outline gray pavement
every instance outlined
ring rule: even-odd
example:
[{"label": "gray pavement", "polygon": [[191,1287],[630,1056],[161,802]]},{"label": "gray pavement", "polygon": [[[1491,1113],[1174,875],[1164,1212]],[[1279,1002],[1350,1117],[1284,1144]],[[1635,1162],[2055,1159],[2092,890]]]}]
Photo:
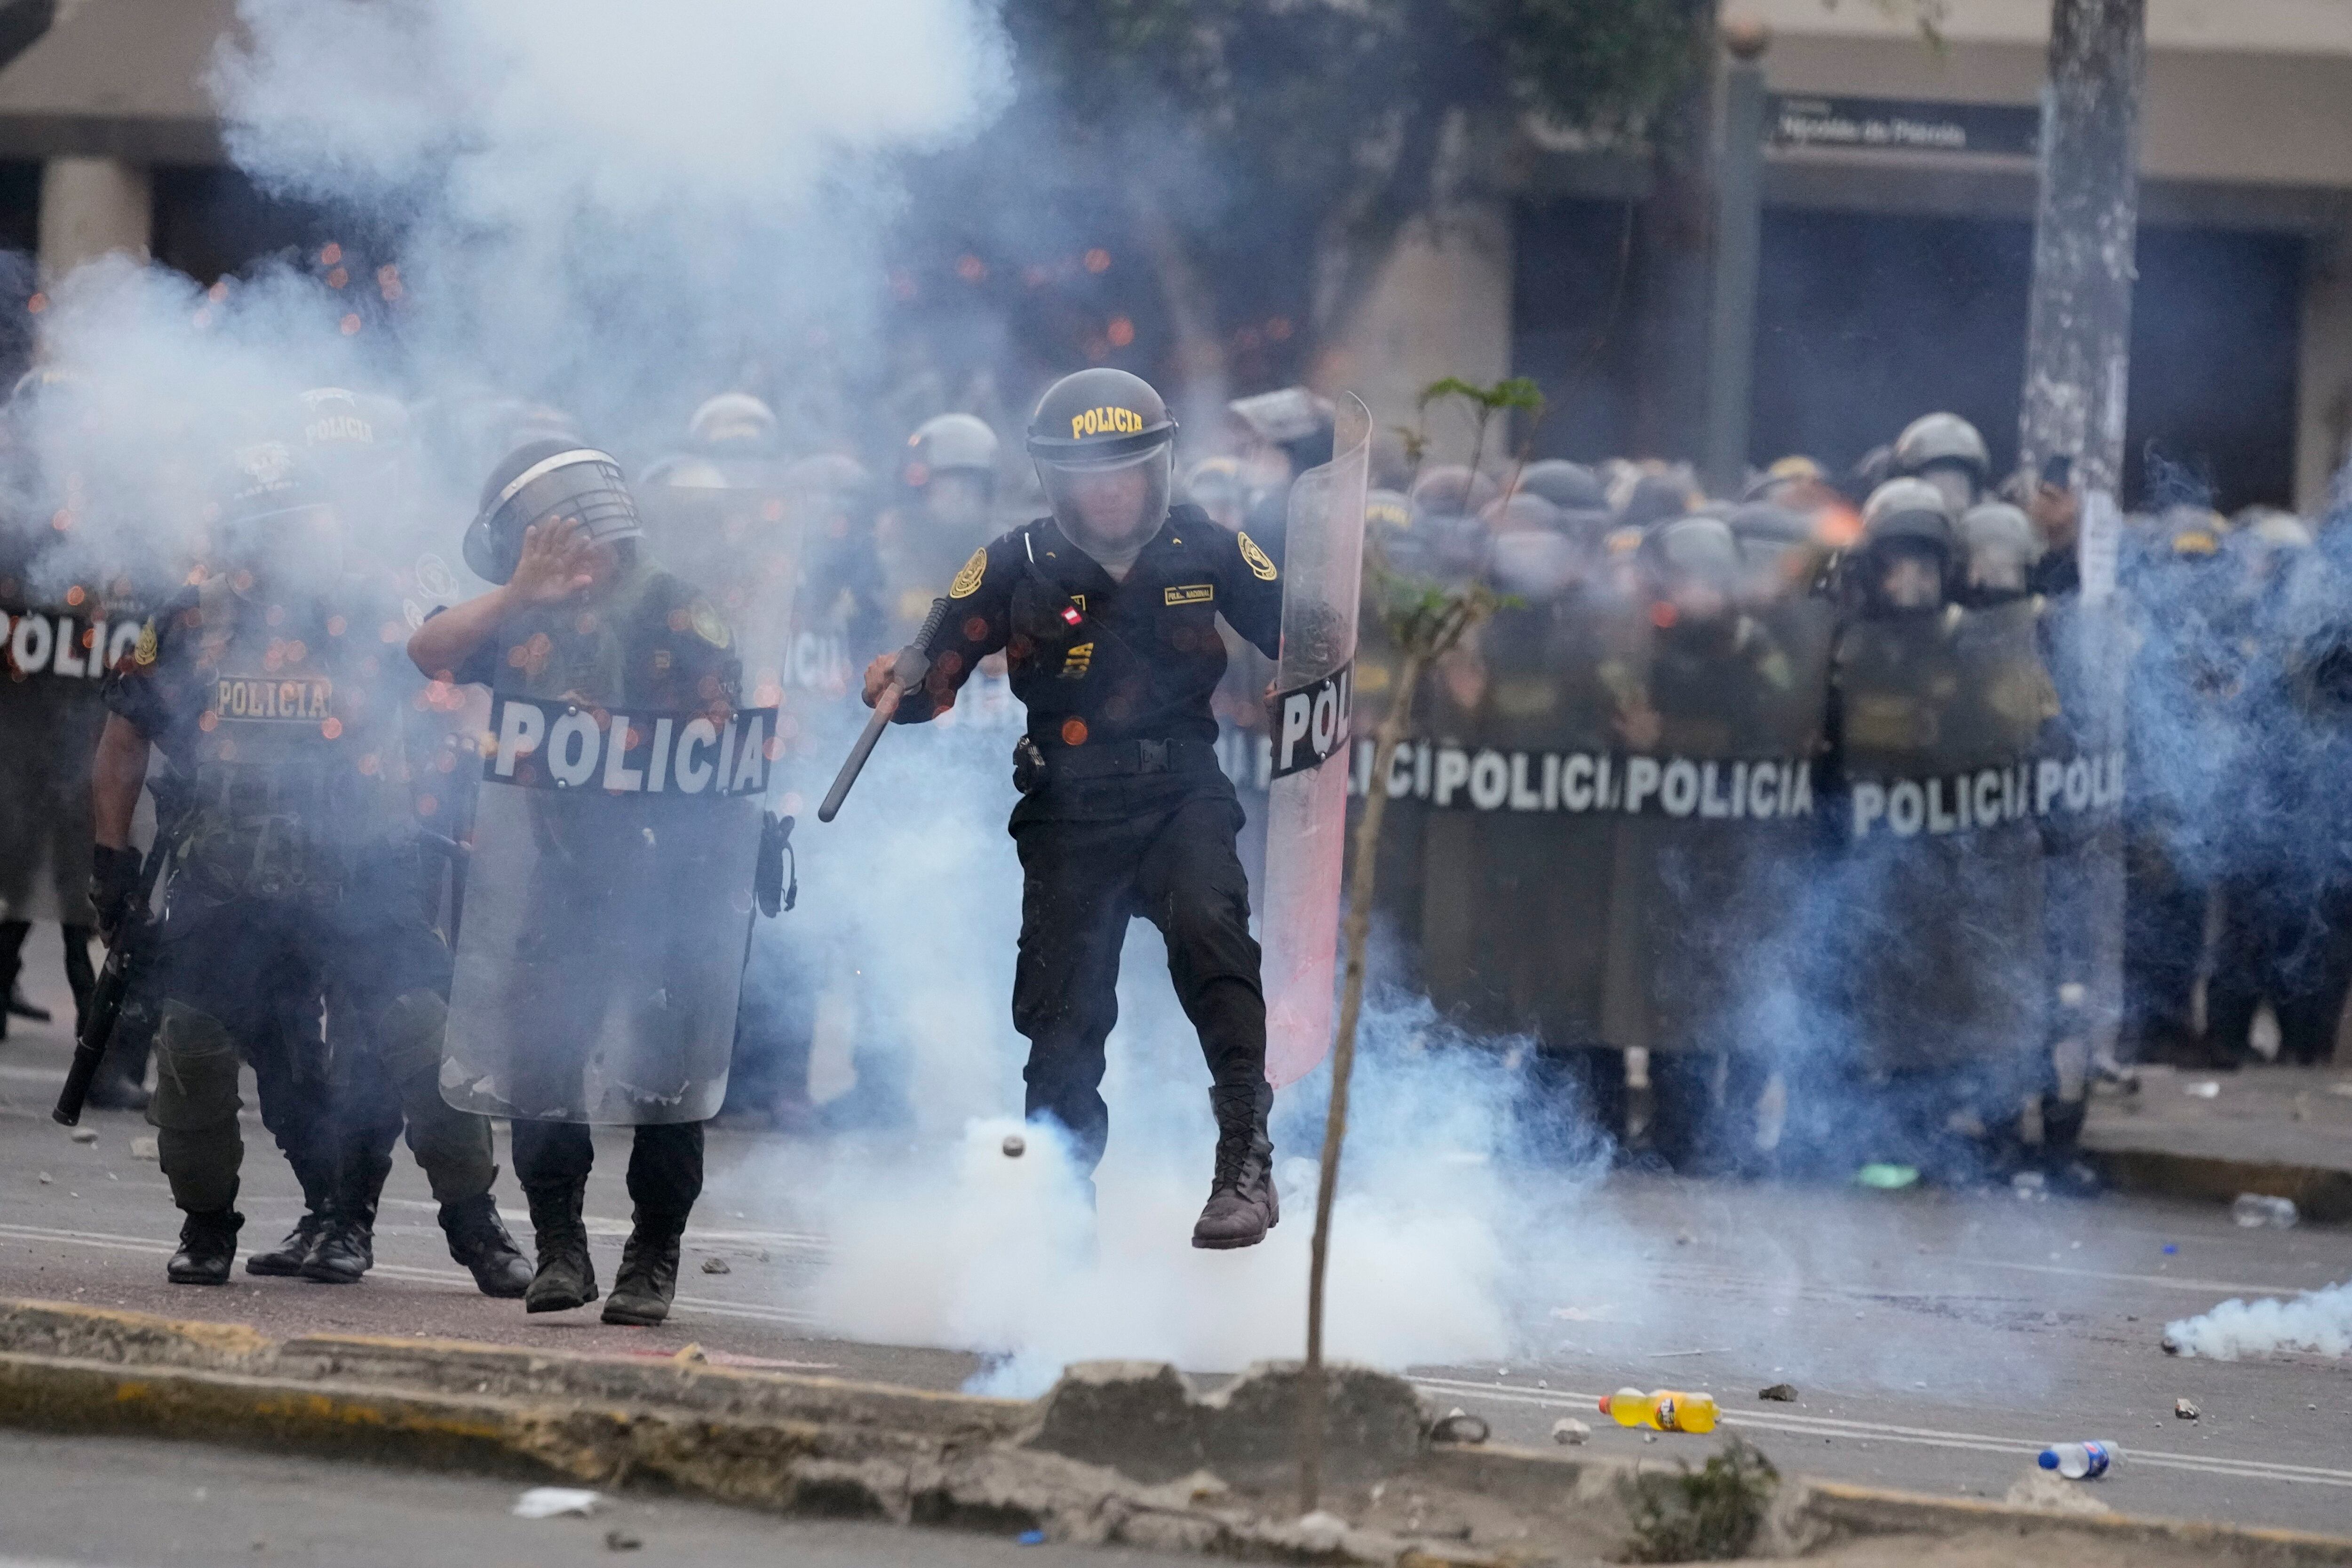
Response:
[{"label": "gray pavement", "polygon": [[410,1568],[422,1563],[488,1564],[502,1568],[570,1568],[599,1558],[617,1564],[847,1568],[910,1563],[930,1568],[1171,1563],[1174,1558],[1050,1545],[1024,1547],[1011,1539],[960,1532],[793,1520],[685,1500],[608,1496],[588,1516],[529,1521],[509,1511],[528,1482],[407,1471],[135,1439],[47,1437],[0,1432],[0,1568],[69,1563],[100,1568],[320,1563],[342,1568]]},{"label": "gray pavement", "polygon": [[[2007,1193],[1954,1194],[1710,1184],[1619,1175],[1597,1188],[1528,1177],[1535,1221],[1512,1261],[1515,1354],[1495,1363],[1412,1368],[1433,1396],[1489,1418],[1499,1439],[1540,1445],[1564,1415],[1591,1423],[1600,1452],[1704,1455],[1706,1441],[1670,1434],[1651,1446],[1597,1415],[1594,1397],[1624,1384],[1711,1390],[1730,1423],[1790,1471],[1952,1496],[2000,1497],[2048,1440],[2094,1436],[2120,1442],[2126,1458],[2097,1495],[2123,1510],[2352,1533],[2352,1363],[2296,1354],[2233,1363],[2169,1359],[2158,1348],[2162,1324],[2233,1296],[2290,1293],[2352,1277],[2352,1228],[2239,1229],[2221,1205],[2138,1197],[2022,1202]],[[157,1170],[130,1150],[149,1130],[134,1117],[94,1113],[95,1142],[74,1143],[46,1115],[66,1058],[61,1031],[26,1031],[0,1047],[0,1293],[253,1323],[277,1336],[312,1331],[441,1336],[606,1352],[665,1355],[694,1342],[715,1360],[952,1389],[981,1370],[974,1355],[939,1348],[857,1342],[816,1332],[806,1309],[827,1248],[793,1174],[822,1169],[821,1146],[714,1134],[710,1189],[691,1229],[677,1312],[659,1330],[603,1329],[589,1312],[535,1319],[477,1295],[446,1257],[420,1175],[401,1155],[379,1235],[379,1268],[357,1288],[247,1279],[218,1291],[173,1288],[161,1276],[177,1223]],[[256,1125],[248,1128],[248,1240],[272,1242],[298,1212],[292,1180]],[[624,1143],[599,1138],[604,1152],[590,1190],[601,1268],[609,1275],[625,1232]],[[1796,1404],[1759,1403],[1758,1388],[1787,1381],[1800,1389]],[[2199,1422],[2173,1419],[2181,1395],[2202,1406]]]}]

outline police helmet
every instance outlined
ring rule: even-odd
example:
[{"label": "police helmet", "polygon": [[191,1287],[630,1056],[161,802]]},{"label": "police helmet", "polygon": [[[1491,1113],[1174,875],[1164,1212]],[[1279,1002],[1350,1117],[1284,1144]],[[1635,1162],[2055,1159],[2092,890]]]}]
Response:
[{"label": "police helmet", "polygon": [[1685,583],[1706,587],[1729,597],[1738,592],[1744,578],[1743,562],[1731,526],[1720,517],[1702,514],[1674,518],[1647,531],[1637,548],[1636,560],[1655,584],[1666,590]]},{"label": "police helmet", "polygon": [[579,518],[588,542],[600,543],[641,537],[644,531],[636,506],[616,461],[600,449],[562,441],[539,441],[519,447],[500,462],[483,489],[479,510],[464,539],[463,552],[467,564],[486,581],[500,584],[509,581],[520,560],[525,530],[546,518],[557,515]]},{"label": "police helmet", "polygon": [[1933,464],[1947,463],[1963,467],[1980,486],[1991,469],[1990,455],[1982,436],[1969,421],[1948,412],[1936,412],[1922,416],[1907,425],[1896,440],[1894,452],[1894,469],[1904,475],[1917,476]]},{"label": "police helmet", "polygon": [[688,441],[707,450],[733,448],[764,452],[773,447],[779,428],[775,414],[764,401],[749,394],[731,392],[709,397],[695,410],[688,424]]},{"label": "police helmet", "polygon": [[1182,488],[1187,500],[1207,511],[1225,508],[1237,513],[1247,504],[1247,489],[1237,460],[1230,456],[1207,458],[1193,465],[1185,476]]},{"label": "police helmet", "polygon": [[2217,558],[2231,530],[2228,521],[2209,508],[2179,502],[2162,510],[2157,521],[2167,553],[2179,560],[2201,561]]},{"label": "police helmet", "polygon": [[936,474],[962,471],[980,475],[992,482],[996,473],[1000,441],[988,423],[971,414],[950,412],[924,422],[908,438],[909,454],[903,473],[908,486],[920,489]]},{"label": "police helmet", "polygon": [[660,458],[642,471],[640,481],[642,487],[691,489],[725,489],[730,488],[727,472],[709,458],[698,454],[682,454]]},{"label": "police helmet", "polygon": [[[1171,483],[1172,444],[1178,428],[1159,394],[1140,377],[1110,367],[1097,367],[1066,376],[1048,388],[1037,405],[1028,428],[1026,444],[1052,512],[1064,530],[1121,537],[1137,528],[1152,530],[1166,514]],[[1139,468],[1146,482],[1136,517],[1129,519],[1089,518],[1080,500],[1087,477]]]},{"label": "police helmet", "polygon": [[1643,474],[1628,488],[1619,510],[1620,521],[1628,526],[1643,527],[1692,512],[1698,498],[1687,478],[1680,472],[1670,470]]},{"label": "police helmet", "polygon": [[235,534],[333,505],[333,500],[314,463],[288,442],[271,439],[246,444],[232,450],[217,500],[217,521],[226,533]]},{"label": "police helmet", "polygon": [[1956,534],[1947,500],[1939,489],[1923,479],[1906,477],[1886,480],[1874,490],[1864,507],[1863,535],[1857,557],[1864,571],[1864,591],[1866,597],[1877,597],[1872,574],[1902,554],[1924,554],[1931,559],[1939,583],[1939,602],[1950,599],[1958,553]]},{"label": "police helmet", "polygon": [[2041,543],[2026,513],[2005,501],[1987,501],[1970,509],[1960,519],[1958,530],[1968,592],[1973,602],[1983,605],[2021,596],[2027,592],[2032,568],[2042,553]]},{"label": "police helmet", "polygon": [[1539,496],[1556,507],[1569,510],[1590,511],[1607,508],[1607,493],[1592,469],[1581,464],[1559,458],[1540,460],[1528,465],[1519,474],[1517,489]]},{"label": "police helmet", "polygon": [[1425,469],[1411,487],[1410,502],[1415,520],[1439,516],[1462,516],[1474,514],[1492,502],[1499,489],[1493,479],[1462,465],[1443,465]]},{"label": "police helmet", "polygon": [[1830,483],[1826,469],[1815,459],[1802,455],[1789,455],[1777,459],[1763,471],[1751,479],[1741,492],[1742,502],[1774,501],[1798,488],[1827,488]]},{"label": "police helmet", "polygon": [[410,421],[406,407],[394,399],[331,385],[307,389],[296,399],[295,422],[301,446],[326,477],[348,483],[383,474],[401,459],[408,441]]},{"label": "police helmet", "polygon": [[1561,531],[1561,510],[1540,496],[1522,491],[1515,491],[1489,504],[1479,516],[1492,534],[1536,531],[1556,533]]}]

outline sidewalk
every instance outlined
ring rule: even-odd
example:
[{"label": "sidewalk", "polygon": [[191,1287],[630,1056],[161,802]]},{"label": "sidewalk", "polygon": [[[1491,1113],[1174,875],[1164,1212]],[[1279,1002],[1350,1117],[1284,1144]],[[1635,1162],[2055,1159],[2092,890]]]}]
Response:
[{"label": "sidewalk", "polygon": [[2352,1067],[2317,1068],[2255,1066],[2227,1074],[2154,1066],[2136,1068],[2137,1088],[2102,1084],[2094,1095],[2082,1145],[2120,1190],[2222,1202],[2249,1192],[2292,1198],[2305,1218],[2318,1221],[2352,1221]]}]

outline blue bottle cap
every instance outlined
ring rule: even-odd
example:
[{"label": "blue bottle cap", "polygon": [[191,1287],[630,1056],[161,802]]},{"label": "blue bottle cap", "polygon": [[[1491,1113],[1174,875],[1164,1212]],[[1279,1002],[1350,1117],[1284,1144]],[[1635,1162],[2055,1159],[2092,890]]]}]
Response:
[{"label": "blue bottle cap", "polygon": [[2045,1449],[2037,1457],[2041,1468],[2054,1470],[2059,1468],[2059,1458],[2054,1449]]}]

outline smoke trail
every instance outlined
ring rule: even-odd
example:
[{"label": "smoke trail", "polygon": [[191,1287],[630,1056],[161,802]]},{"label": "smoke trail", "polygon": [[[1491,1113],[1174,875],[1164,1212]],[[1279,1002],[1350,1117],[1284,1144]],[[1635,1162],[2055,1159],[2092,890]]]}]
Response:
[{"label": "smoke trail", "polygon": [[2290,1351],[2304,1351],[2335,1358],[2352,1354],[2352,1280],[2288,1299],[2267,1298],[2250,1302],[2234,1298],[2197,1317],[2168,1323],[2163,1340],[2168,1352],[2226,1361]]}]

